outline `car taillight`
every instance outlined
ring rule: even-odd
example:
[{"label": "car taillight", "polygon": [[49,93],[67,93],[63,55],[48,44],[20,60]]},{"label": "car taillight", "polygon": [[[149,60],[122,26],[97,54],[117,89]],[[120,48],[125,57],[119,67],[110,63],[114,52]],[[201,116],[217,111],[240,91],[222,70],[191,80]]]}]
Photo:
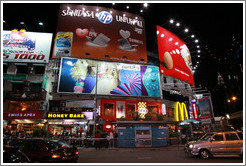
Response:
[{"label": "car taillight", "polygon": [[78,151],[76,151],[75,154],[78,155]]},{"label": "car taillight", "polygon": [[53,155],[50,157],[55,158],[59,158],[61,156],[59,155]]}]

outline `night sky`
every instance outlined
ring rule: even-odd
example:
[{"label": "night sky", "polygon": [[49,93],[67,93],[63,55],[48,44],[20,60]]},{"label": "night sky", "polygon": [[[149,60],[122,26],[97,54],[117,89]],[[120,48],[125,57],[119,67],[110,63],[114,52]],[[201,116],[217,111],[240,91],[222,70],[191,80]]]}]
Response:
[{"label": "night sky", "polygon": [[[156,39],[156,25],[159,25],[175,34],[185,41],[190,50],[192,57],[192,63],[196,64],[199,60],[199,64],[194,75],[196,86],[200,84],[212,88],[216,83],[219,69],[217,60],[228,56],[233,36],[237,41],[238,46],[243,44],[243,3],[163,3],[159,3],[149,3],[148,8],[144,8],[142,3],[136,4],[128,4],[130,3],[112,5],[112,3],[104,4],[88,4],[91,5],[111,8],[112,7],[117,10],[126,11],[130,13],[138,14],[145,18],[145,24],[147,43],[147,51],[158,54],[158,51]],[[3,4],[3,19],[7,22],[3,25],[4,30],[20,29],[24,28],[33,32],[50,32],[55,34],[59,8],[59,4],[8,4]],[[44,22],[44,28],[42,28],[37,24],[40,21]],[[201,54],[197,53],[197,45],[200,45]],[[189,28],[189,33],[184,33],[184,28]],[[174,24],[169,23],[170,18],[175,20]],[[180,27],[175,26],[176,22],[181,23]],[[198,39],[200,43],[195,43],[193,39]],[[21,21],[25,22],[25,26],[20,24]],[[126,9],[127,5],[129,5],[130,9]],[[189,37],[194,34],[195,38]],[[143,14],[139,11],[143,9]],[[200,58],[196,57],[200,54]],[[88,5],[85,2],[84,5]]]}]

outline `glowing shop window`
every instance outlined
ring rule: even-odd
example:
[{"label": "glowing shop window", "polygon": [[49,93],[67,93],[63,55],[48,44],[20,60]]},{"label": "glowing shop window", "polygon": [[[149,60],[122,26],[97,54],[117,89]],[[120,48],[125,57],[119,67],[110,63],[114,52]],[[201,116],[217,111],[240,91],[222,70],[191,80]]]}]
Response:
[{"label": "glowing shop window", "polygon": [[110,103],[104,103],[104,115],[107,116],[113,116],[114,114],[114,110],[113,107],[114,109],[114,104]]}]

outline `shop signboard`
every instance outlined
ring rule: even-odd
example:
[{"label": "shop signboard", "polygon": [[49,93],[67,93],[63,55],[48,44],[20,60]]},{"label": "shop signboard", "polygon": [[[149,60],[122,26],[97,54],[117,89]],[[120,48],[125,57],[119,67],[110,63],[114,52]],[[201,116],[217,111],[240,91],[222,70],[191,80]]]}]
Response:
[{"label": "shop signboard", "polygon": [[6,120],[17,119],[42,119],[42,113],[44,112],[40,111],[10,111],[8,112],[4,112],[4,118],[2,118]]},{"label": "shop signboard", "polygon": [[96,6],[92,6],[68,4],[61,4],[59,14],[53,55],[52,58],[68,57],[98,59],[103,60],[123,62],[147,64],[147,54],[146,45],[145,28],[144,19],[137,15],[126,12],[119,11],[111,8],[107,8]]},{"label": "shop signboard", "polygon": [[58,83],[58,93],[90,94],[110,95],[133,96],[139,96],[160,97],[160,88],[159,67],[133,64],[118,63],[112,62],[108,62],[92,60],[85,59],[67,58],[62,58],[61,62],[61,66]]},{"label": "shop signboard", "polygon": [[54,113],[48,112],[47,115],[47,119],[86,119],[86,117],[84,113],[80,112],[70,112],[72,113],[68,112],[64,112]]},{"label": "shop signboard", "polygon": [[198,116],[196,103],[192,103],[193,112],[194,118],[194,119],[198,119]]},{"label": "shop signboard", "polygon": [[200,116],[199,118],[201,119],[201,123],[204,124],[209,124],[211,123],[212,115],[212,111],[210,101],[211,100],[207,97],[203,97],[205,98],[199,99],[199,108]]},{"label": "shop signboard", "polygon": [[192,72],[192,65],[191,56],[188,48],[184,41],[183,41],[174,34],[167,30],[159,26],[157,26],[157,34],[158,46],[159,54],[160,66],[160,70],[161,74],[170,76],[184,81],[192,85],[194,85],[194,80]]},{"label": "shop signboard", "polygon": [[28,32],[24,31],[26,30],[21,30],[19,31],[15,29],[16,30],[8,31],[3,31],[2,35],[3,43],[3,62],[21,62],[42,63],[48,63],[49,59],[52,40],[52,33],[46,33]]}]

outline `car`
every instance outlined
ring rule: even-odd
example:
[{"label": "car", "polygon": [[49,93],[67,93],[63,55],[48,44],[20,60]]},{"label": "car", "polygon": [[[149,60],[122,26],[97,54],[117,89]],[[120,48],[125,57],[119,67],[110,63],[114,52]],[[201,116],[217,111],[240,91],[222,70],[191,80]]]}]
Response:
[{"label": "car", "polygon": [[77,162],[78,158],[78,149],[67,143],[61,140],[57,139],[42,139],[38,138],[34,139],[33,138],[29,139],[25,139],[23,142],[19,147],[20,150],[26,154],[31,161],[32,162],[40,162],[44,163],[57,162]]},{"label": "car", "polygon": [[201,137],[199,140],[195,141],[188,142],[185,146],[185,152],[194,156],[199,156],[203,159],[207,159],[211,157],[228,156],[243,156],[243,134],[242,132],[234,131],[229,131],[227,132],[218,132],[208,133]]},{"label": "car", "polygon": [[17,148],[13,146],[9,146],[5,145],[3,147],[3,163],[30,163],[30,161],[28,157],[21,151]]}]

